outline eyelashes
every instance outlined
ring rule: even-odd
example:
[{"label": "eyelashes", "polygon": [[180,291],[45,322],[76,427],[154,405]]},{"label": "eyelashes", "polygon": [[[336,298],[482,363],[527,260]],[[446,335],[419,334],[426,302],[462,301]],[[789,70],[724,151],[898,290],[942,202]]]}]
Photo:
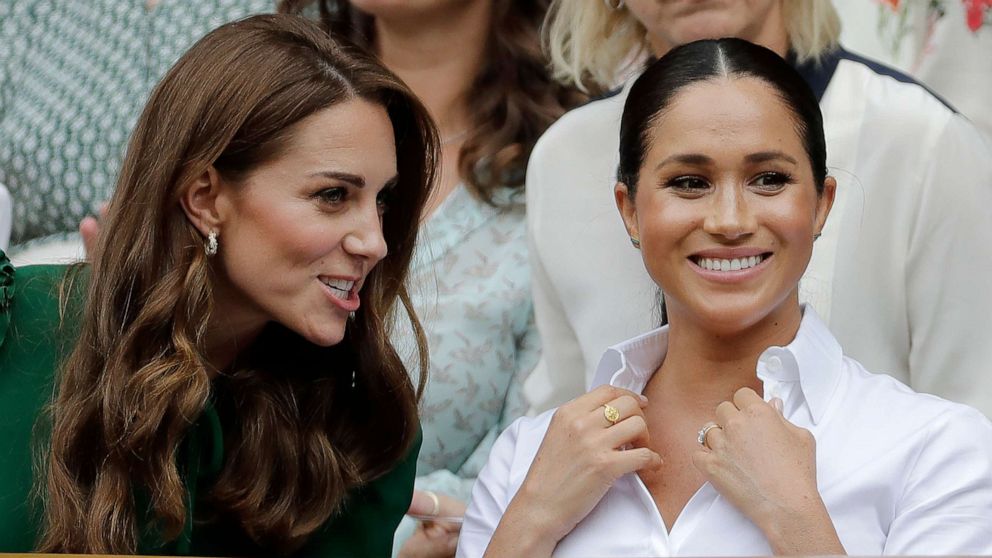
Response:
[{"label": "eyelashes", "polygon": [[[662,187],[670,189],[678,193],[693,195],[701,195],[713,187],[710,181],[703,176],[695,175],[680,175],[662,182]],[[759,174],[748,180],[747,184],[760,192],[767,193],[775,193],[784,189],[787,185],[795,183],[794,177],[789,173],[777,171],[767,171]]]},{"label": "eyelashes", "polygon": [[312,196],[322,202],[332,205],[336,205],[341,203],[347,199],[347,189],[343,187],[335,187],[321,190],[316,193]]},{"label": "eyelashes", "polygon": [[789,184],[795,183],[794,179],[790,174],[781,172],[767,172],[759,175],[751,182],[759,188],[768,191],[779,191]]},{"label": "eyelashes", "polygon": [[[313,194],[313,198],[317,200],[322,204],[332,208],[338,208],[348,201],[352,195],[348,188],[339,186],[323,189]],[[391,204],[394,192],[392,186],[387,186],[380,191],[376,197],[376,205],[380,215],[386,212]]]}]

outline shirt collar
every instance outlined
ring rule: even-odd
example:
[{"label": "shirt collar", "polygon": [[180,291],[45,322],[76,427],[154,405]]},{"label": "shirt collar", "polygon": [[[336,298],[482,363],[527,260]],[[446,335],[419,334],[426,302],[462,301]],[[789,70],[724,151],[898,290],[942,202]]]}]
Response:
[{"label": "shirt collar", "polygon": [[[814,423],[819,423],[826,411],[838,384],[843,355],[840,345],[810,306],[802,305],[803,317],[794,341],[783,347],[773,346],[763,351],[759,358],[756,373],[766,386],[774,382],[798,382]],[[668,326],[666,325],[610,347],[602,357],[593,378],[592,389],[606,383],[640,393],[667,355],[668,337]]]}]

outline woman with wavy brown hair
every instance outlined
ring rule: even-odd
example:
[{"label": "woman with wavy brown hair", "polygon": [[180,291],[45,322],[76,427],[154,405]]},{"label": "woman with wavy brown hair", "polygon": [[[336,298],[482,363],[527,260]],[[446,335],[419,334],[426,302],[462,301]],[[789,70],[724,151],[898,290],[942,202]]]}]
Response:
[{"label": "woman with wavy brown hair", "polygon": [[[389,553],[392,532],[410,502],[419,437],[416,404],[424,382],[417,387],[388,339],[397,301],[411,311],[404,285],[423,209],[433,182],[438,139],[428,114],[402,82],[363,52],[334,40],[312,23],[287,15],[268,15],[228,24],[208,34],[182,57],[153,92],[133,134],[91,269],[56,267],[0,268],[0,427],[6,450],[0,456],[0,551],[22,551],[228,555],[381,555]],[[40,469],[32,473],[31,448],[38,450]]]},{"label": "woman with wavy brown hair", "polygon": [[[441,182],[424,221],[411,274],[411,292],[415,308],[429,334],[431,377],[420,409],[425,441],[418,462],[418,478],[412,513],[429,516],[458,516],[497,433],[525,411],[520,389],[540,354],[534,323],[524,219],[523,192],[525,167],[536,139],[560,114],[581,99],[575,89],[553,83],[540,48],[540,27],[549,3],[545,0],[432,0],[413,2],[388,2],[380,0],[288,0],[280,8],[318,17],[333,34],[345,35],[370,50],[410,86],[427,107],[438,124],[442,139]],[[404,520],[397,533],[395,547],[402,556],[452,556],[459,526],[455,522]],[[395,340],[403,345],[410,336],[401,330]]]}]

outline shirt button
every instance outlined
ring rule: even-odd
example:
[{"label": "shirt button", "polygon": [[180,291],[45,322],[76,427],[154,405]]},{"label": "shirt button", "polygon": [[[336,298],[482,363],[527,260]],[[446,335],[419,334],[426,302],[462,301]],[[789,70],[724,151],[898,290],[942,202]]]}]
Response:
[{"label": "shirt button", "polygon": [[781,358],[777,356],[771,356],[768,360],[766,365],[769,372],[773,373],[777,373],[781,371],[783,367],[783,364]]}]

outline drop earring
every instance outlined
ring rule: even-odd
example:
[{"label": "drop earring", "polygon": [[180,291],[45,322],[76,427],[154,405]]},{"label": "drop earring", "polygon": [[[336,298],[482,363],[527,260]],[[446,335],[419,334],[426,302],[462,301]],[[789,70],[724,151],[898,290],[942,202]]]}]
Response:
[{"label": "drop earring", "polygon": [[218,235],[215,230],[211,230],[208,235],[205,245],[204,249],[207,256],[213,256],[217,253],[218,249]]}]

